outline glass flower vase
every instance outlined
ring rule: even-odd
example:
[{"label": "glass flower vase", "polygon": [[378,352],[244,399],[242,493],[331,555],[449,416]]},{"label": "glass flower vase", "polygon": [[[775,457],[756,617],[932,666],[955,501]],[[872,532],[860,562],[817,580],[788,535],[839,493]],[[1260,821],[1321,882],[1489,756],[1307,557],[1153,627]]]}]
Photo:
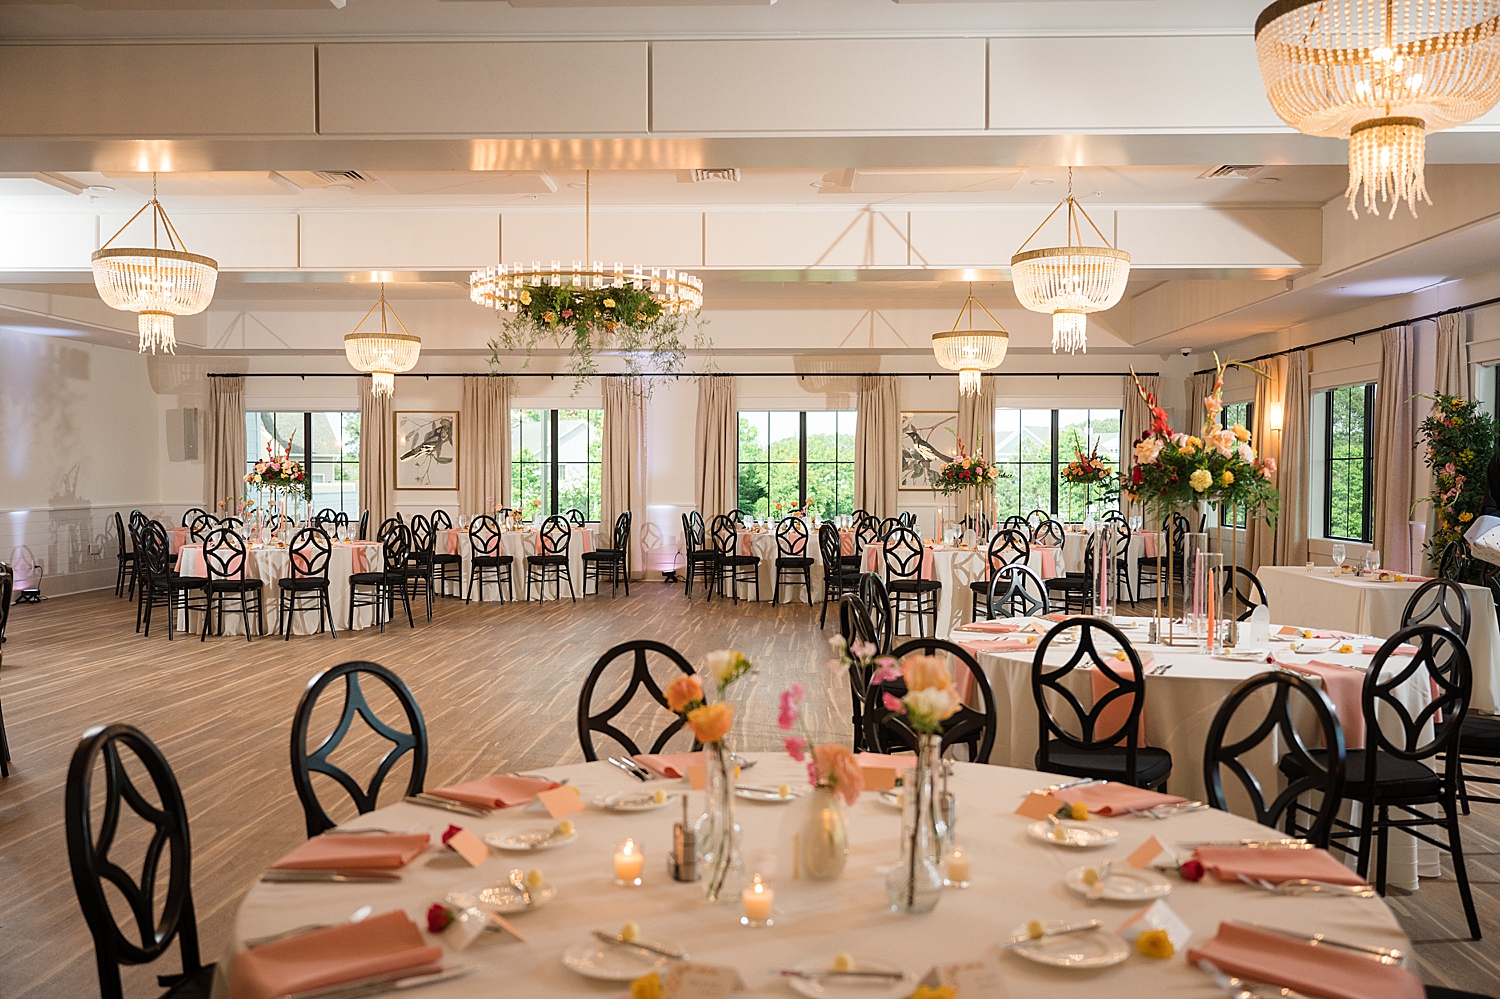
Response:
[{"label": "glass flower vase", "polygon": [[848,858],[848,843],[847,824],[843,800],[830,788],[816,787],[812,792],[799,840],[801,867],[807,878],[815,880],[832,880],[841,876]]},{"label": "glass flower vase", "polygon": [[705,880],[705,896],[709,902],[738,901],[744,877],[744,868],[739,845],[740,831],[735,815],[734,800],[734,776],[730,750],[723,739],[704,745],[706,769],[706,813],[700,820],[700,862],[707,873]]},{"label": "glass flower vase", "polygon": [[896,862],[887,873],[885,887],[892,911],[915,914],[931,911],[936,905],[943,889],[943,876],[938,863],[938,837],[933,819],[935,799],[934,772],[938,759],[937,738],[925,734],[920,737],[916,767],[909,771],[909,783],[904,786],[900,851]]}]

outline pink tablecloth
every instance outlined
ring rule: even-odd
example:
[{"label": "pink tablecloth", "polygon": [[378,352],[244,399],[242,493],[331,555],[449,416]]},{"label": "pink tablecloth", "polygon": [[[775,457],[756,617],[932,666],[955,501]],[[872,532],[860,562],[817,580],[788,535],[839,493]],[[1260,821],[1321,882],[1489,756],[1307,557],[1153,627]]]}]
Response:
[{"label": "pink tablecloth", "polygon": [[171,553],[178,553],[188,540],[189,529],[185,526],[173,528],[170,533],[169,544]]}]

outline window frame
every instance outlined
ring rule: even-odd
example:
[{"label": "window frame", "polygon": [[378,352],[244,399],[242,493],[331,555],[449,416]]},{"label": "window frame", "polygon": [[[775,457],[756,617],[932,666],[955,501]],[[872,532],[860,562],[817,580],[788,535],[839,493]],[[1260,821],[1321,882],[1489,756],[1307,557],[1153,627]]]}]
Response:
[{"label": "window frame", "polygon": [[[1244,407],[1244,419],[1237,421],[1247,428],[1253,428],[1255,404],[1251,401],[1225,404],[1218,416],[1218,424],[1221,429],[1227,429],[1233,425],[1229,418],[1229,410],[1239,407]],[[1219,503],[1218,517],[1220,526],[1228,526],[1240,529],[1247,527],[1247,511],[1243,506],[1236,509],[1236,522],[1231,525],[1228,514],[1228,507]]]},{"label": "window frame", "polygon": [[[1114,432],[1120,440],[1119,455],[1114,459],[1117,473],[1124,460],[1123,423],[1124,410],[1072,405],[1047,407],[997,406],[990,428],[991,441],[1001,440],[1000,415],[1003,409],[1018,412],[1049,412],[1049,460],[1026,460],[1018,456],[1023,453],[1018,441],[1017,459],[1013,461],[993,455],[992,462],[1015,473],[1015,482],[996,483],[997,505],[1002,499],[1001,490],[1014,486],[1018,514],[1024,516],[1029,512],[1020,501],[1024,487],[1024,470],[1028,465],[1049,468],[1049,489],[1048,512],[1055,513],[1066,522],[1066,513],[1060,509],[1064,485],[1060,476],[1065,466],[1075,459],[1073,455],[1064,456],[1060,452],[1062,430],[1061,413],[1065,411],[1072,413],[1082,412],[1091,431],[1095,413],[1115,413],[1120,428]],[[1085,506],[1101,501],[1091,485],[1086,492]],[[1087,446],[1095,446],[1105,435],[1094,436],[1090,433],[1086,441]],[[1018,418],[1017,431],[1024,438],[1026,424],[1023,416]]]},{"label": "window frame", "polygon": [[[598,496],[589,495],[583,511],[587,522],[597,524],[602,513],[602,469],[603,407],[538,408],[534,407],[511,408],[509,432],[515,434],[516,420],[524,418],[524,413],[546,413],[547,460],[526,461],[519,459],[514,448],[510,457],[511,494],[507,499],[506,507],[524,510],[525,496],[521,498],[522,506],[516,506],[516,490],[519,479],[515,473],[517,464],[537,466],[543,478],[544,516],[560,515],[564,513],[560,506],[562,465],[581,465],[585,467],[585,478],[588,483],[598,482]],[[599,413],[599,427],[601,454],[599,459],[588,458],[583,461],[564,461],[560,456],[561,412]],[[593,508],[597,503],[601,508],[597,517]],[[584,423],[591,423],[591,416],[585,415]],[[597,477],[590,473],[595,467],[598,471]]]},{"label": "window frame", "polygon": [[[359,409],[311,409],[301,411],[302,421],[300,431],[303,444],[300,451],[294,451],[293,457],[301,464],[307,477],[308,503],[317,507],[315,469],[317,464],[332,465],[339,469],[352,463],[359,472],[359,462],[357,454],[352,462],[342,454],[335,460],[317,458],[313,451],[313,418],[315,414],[337,415],[339,422],[340,443],[344,442],[347,416],[362,417]],[[298,412],[292,409],[258,408],[245,410],[247,425],[249,417],[267,413],[289,415]],[[247,434],[246,472],[252,470],[254,464],[262,459],[259,450],[252,454]],[[357,519],[361,512],[358,490],[358,480],[356,476],[351,519]],[[249,498],[250,484],[243,486],[242,503]],[[341,484],[339,509],[349,513],[343,502],[343,488]],[[346,479],[334,479],[340,483],[350,481]],[[361,424],[360,430],[361,436],[365,430]],[[332,507],[325,502],[323,506]]]},{"label": "window frame", "polygon": [[[1371,423],[1376,399],[1376,382],[1367,382],[1361,386],[1357,384],[1331,387],[1325,391],[1323,478],[1323,537],[1333,540],[1367,544],[1372,542],[1373,464],[1373,435]],[[1335,463],[1346,463],[1354,460],[1362,460],[1361,537],[1350,537],[1333,534],[1333,472]],[[1335,440],[1333,428],[1335,401],[1338,392],[1362,386],[1364,393],[1363,444],[1361,458],[1334,458]]]},{"label": "window frame", "polygon": [[[808,414],[828,414],[834,416],[834,460],[818,459],[815,464],[832,466],[836,511],[843,512],[840,468],[847,465],[853,471],[857,459],[853,455],[846,461],[840,457],[838,447],[842,430],[840,416],[852,417],[857,423],[858,409],[793,410],[789,409],[736,410],[736,426],[743,414],[766,414],[768,438],[765,442],[765,461],[747,461],[741,458],[739,437],[736,442],[736,482],[735,501],[742,514],[760,516],[759,511],[744,509],[739,491],[741,469],[746,466],[758,466],[765,469],[766,494],[764,500],[768,517],[771,509],[771,468],[790,462],[772,460],[769,433],[770,415],[777,413],[796,413],[798,431],[797,460],[797,509],[806,509],[809,503]],[[847,503],[849,513],[856,508],[852,488]]]}]

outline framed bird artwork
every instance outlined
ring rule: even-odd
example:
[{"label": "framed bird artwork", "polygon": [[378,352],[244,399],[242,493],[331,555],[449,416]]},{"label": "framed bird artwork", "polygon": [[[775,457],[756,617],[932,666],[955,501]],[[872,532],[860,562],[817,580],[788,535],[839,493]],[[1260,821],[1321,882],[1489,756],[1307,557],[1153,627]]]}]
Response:
[{"label": "framed bird artwork", "polygon": [[458,413],[454,411],[399,411],[394,413],[395,437],[395,488],[399,490],[456,490],[458,486]]},{"label": "framed bird artwork", "polygon": [[943,464],[950,460],[957,446],[958,415],[957,411],[902,411],[900,415],[899,443],[901,458],[901,474],[898,488],[903,491],[929,491],[934,489],[937,476]]}]

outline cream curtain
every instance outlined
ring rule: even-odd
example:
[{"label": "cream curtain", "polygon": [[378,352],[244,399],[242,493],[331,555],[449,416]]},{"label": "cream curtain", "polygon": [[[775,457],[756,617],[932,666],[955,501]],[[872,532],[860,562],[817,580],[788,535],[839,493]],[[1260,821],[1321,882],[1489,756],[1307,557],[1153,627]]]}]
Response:
[{"label": "cream curtain", "polygon": [[[1283,442],[1282,430],[1273,429],[1273,416],[1281,410],[1284,429],[1284,410],[1287,361],[1283,356],[1255,363],[1254,367],[1268,377],[1256,377],[1251,431],[1258,458],[1275,460],[1278,469],[1271,477],[1272,485],[1278,485]],[[1274,565],[1277,561],[1277,537],[1282,519],[1278,516],[1278,526],[1272,527],[1259,519],[1247,518],[1246,541],[1246,563],[1253,573],[1263,565]]]},{"label": "cream curtain", "polygon": [[1382,355],[1375,403],[1373,449],[1374,455],[1373,546],[1381,552],[1382,566],[1398,572],[1411,571],[1409,530],[1414,442],[1413,429],[1413,364],[1412,333],[1410,327],[1400,327],[1382,332]]},{"label": "cream curtain", "polygon": [[996,382],[994,376],[981,376],[981,387],[978,395],[967,395],[960,392],[958,406],[958,433],[962,438],[966,452],[970,457],[978,456],[991,457],[993,453],[993,442],[997,399]]},{"label": "cream curtain", "polygon": [[1280,456],[1276,480],[1281,496],[1272,565],[1300,565],[1305,563],[1308,551],[1308,527],[1310,511],[1310,466],[1309,457],[1311,421],[1310,403],[1311,393],[1307,351],[1300,350],[1288,355],[1284,379],[1283,425],[1280,437]]},{"label": "cream curtain", "polygon": [[369,537],[373,539],[381,523],[394,515],[394,433],[392,396],[377,397],[373,394],[371,376],[359,377],[361,421],[359,460],[359,499],[362,510],[369,513]]},{"label": "cream curtain", "polygon": [[[623,512],[631,512],[631,533],[627,545],[628,561],[633,577],[643,571],[644,560],[637,548],[642,519],[645,513],[644,478],[647,468],[646,451],[645,410],[642,379],[634,377],[604,377],[602,381],[603,405],[603,435],[601,453],[601,508],[598,547],[612,547],[615,520]],[[734,415],[737,428],[737,411]]]},{"label": "cream curtain", "polygon": [[[247,443],[242,376],[236,375],[209,379],[208,423],[205,433],[205,510],[232,516],[236,511],[228,508],[243,501]],[[225,511],[218,511],[217,505],[222,500],[226,505]]]},{"label": "cream curtain", "polygon": [[695,442],[696,501],[700,512],[706,522],[718,515],[726,513],[738,506],[738,432],[737,383],[735,378],[704,375],[698,378],[698,401]]},{"label": "cream curtain", "polygon": [[[1124,379],[1124,404],[1120,442],[1120,470],[1127,475],[1134,462],[1134,443],[1147,433],[1151,424],[1150,410],[1137,388],[1135,379],[1127,375]],[[1143,376],[1139,379],[1141,387],[1155,396],[1161,406],[1162,380],[1160,376]],[[1120,502],[1120,510],[1127,518],[1139,514],[1144,517],[1146,512],[1146,503],[1133,504],[1122,496]],[[1143,523],[1144,529],[1154,529],[1152,525]]]},{"label": "cream curtain", "polygon": [[895,376],[867,376],[862,378],[859,392],[856,434],[855,506],[881,518],[895,516],[898,509],[897,497],[900,478],[900,418],[897,382]]},{"label": "cream curtain", "polygon": [[1216,374],[1209,372],[1189,376],[1185,381],[1185,386],[1187,411],[1185,424],[1176,430],[1193,435],[1200,434],[1206,418],[1204,398],[1212,392]]},{"label": "cream curtain", "polygon": [[1467,344],[1467,314],[1457,313],[1440,316],[1437,321],[1435,393],[1469,398],[1471,394],[1469,383],[1469,364]]},{"label": "cream curtain", "polygon": [[468,375],[463,378],[459,424],[460,512],[467,516],[493,513],[496,506],[510,506],[510,379],[504,376]]}]

